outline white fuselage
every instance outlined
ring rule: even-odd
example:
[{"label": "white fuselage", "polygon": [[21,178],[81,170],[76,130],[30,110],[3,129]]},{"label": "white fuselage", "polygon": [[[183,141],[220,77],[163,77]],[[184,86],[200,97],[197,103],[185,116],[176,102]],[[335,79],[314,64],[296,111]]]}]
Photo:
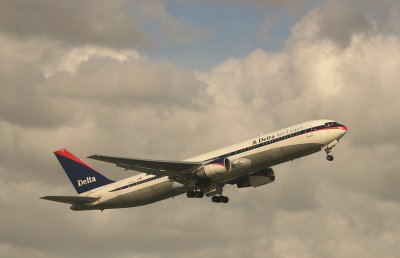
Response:
[{"label": "white fuselage", "polygon": [[[214,183],[222,184],[253,172],[273,166],[284,162],[302,157],[319,151],[324,147],[340,139],[345,134],[346,130],[344,126],[335,128],[325,129],[324,125],[335,121],[329,120],[315,120],[296,125],[276,131],[233,145],[190,158],[184,161],[193,161],[207,163],[220,159],[228,158],[233,161],[241,158],[245,158],[251,160],[251,166],[235,174],[230,174],[222,175],[217,181],[211,180]],[[72,205],[73,210],[102,209],[132,207],[144,205],[182,194],[193,189],[196,186],[185,185],[171,180],[167,177],[159,177],[143,173],[104,186],[82,194],[80,196],[101,197],[95,202],[86,206],[82,206]]]}]

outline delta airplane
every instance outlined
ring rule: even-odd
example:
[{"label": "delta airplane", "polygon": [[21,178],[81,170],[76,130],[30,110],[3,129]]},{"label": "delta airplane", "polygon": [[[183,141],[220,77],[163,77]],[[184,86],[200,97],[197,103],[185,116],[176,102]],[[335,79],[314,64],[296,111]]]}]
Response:
[{"label": "delta airplane", "polygon": [[93,155],[88,158],[111,163],[126,170],[133,170],[143,173],[117,181],[112,181],[101,174],[65,149],[55,151],[56,156],[79,195],[75,196],[45,196],[40,199],[72,204],[71,209],[76,211],[87,210],[99,210],[142,206],[186,193],[188,198],[212,197],[212,202],[219,203],[226,203],[230,200],[223,193],[223,187],[228,184],[235,185],[239,188],[257,187],[271,183],[276,179],[272,166],[312,154],[324,149],[326,153],[326,159],[332,161],[333,157],[330,153],[332,149],[347,132],[347,127],[332,120],[314,120],[289,127],[227,147],[210,152],[182,161],[167,161],[97,155]]}]

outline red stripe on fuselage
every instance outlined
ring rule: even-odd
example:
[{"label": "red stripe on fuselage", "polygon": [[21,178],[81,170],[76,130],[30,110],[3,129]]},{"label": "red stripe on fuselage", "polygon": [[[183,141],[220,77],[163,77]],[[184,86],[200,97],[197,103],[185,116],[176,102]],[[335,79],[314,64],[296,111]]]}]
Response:
[{"label": "red stripe on fuselage", "polygon": [[212,163],[212,165],[216,165],[220,166],[225,167],[225,165],[221,163]]},{"label": "red stripe on fuselage", "polygon": [[324,130],[328,130],[335,129],[347,131],[347,127],[345,126],[338,126],[336,127],[322,128],[315,131]]},{"label": "red stripe on fuselage", "polygon": [[76,162],[89,168],[93,170],[96,170],[94,169],[83,161],[78,158],[71,153],[65,149],[60,149],[60,150],[53,152],[57,155],[63,156]]}]

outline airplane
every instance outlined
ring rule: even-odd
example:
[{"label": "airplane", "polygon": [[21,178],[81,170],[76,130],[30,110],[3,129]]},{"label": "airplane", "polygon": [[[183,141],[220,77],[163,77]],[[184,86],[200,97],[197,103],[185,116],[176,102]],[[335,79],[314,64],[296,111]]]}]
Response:
[{"label": "airplane", "polygon": [[333,160],[331,153],[332,149],[346,133],[348,129],[346,126],[332,120],[313,120],[282,129],[230,146],[213,151],[181,161],[172,161],[117,157],[100,155],[93,155],[88,158],[114,164],[126,170],[131,170],[143,173],[117,181],[112,181],[78,158],[64,148],[54,152],[79,196],[45,196],[40,199],[70,204],[73,211],[94,210],[99,210],[134,207],[146,205],[186,193],[187,198],[195,198],[210,197],[213,203],[228,203],[229,198],[223,195],[223,188],[227,185],[235,185],[239,188],[258,187],[276,181],[273,166],[318,152],[324,148],[328,162]]}]

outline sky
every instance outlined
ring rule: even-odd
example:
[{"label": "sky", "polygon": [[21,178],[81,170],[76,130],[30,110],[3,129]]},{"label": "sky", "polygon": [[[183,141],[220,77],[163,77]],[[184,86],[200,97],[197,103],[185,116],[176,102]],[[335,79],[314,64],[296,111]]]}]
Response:
[{"label": "sky", "polygon": [[[0,0],[0,257],[61,257],[137,257],[154,258],[185,257],[270,257],[274,258],[309,257],[397,257],[400,252],[400,163],[398,156],[400,149],[400,90],[400,2],[392,0],[361,0],[339,1],[307,0],[194,1],[188,0],[164,1],[56,1]],[[84,158],[93,154],[180,160],[304,121],[327,118],[348,125],[349,131],[333,152],[335,161],[327,162],[323,152],[274,167],[276,182],[258,188],[238,189],[234,186],[226,186],[223,193],[231,198],[227,205],[216,205],[208,199],[188,199],[184,195],[143,207],[117,210],[74,212],[66,205],[40,200],[44,195],[72,195],[76,194],[52,152],[65,147],[113,180],[135,175],[133,171],[124,171],[114,166]]]}]

